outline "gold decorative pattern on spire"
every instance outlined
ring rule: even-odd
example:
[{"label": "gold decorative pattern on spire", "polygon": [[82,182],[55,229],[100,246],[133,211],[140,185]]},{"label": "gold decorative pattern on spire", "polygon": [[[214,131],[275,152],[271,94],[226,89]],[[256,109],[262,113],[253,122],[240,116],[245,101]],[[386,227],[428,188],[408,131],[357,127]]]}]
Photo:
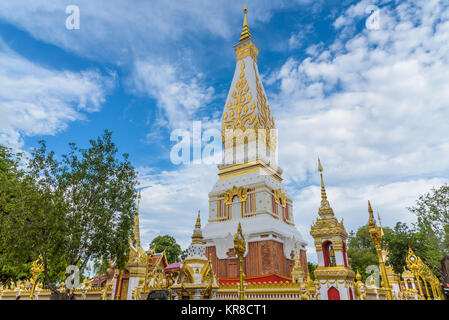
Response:
[{"label": "gold decorative pattern on spire", "polygon": [[239,76],[239,80],[236,84],[236,90],[233,91],[232,96],[234,102],[229,101],[227,105],[224,113],[222,119],[223,119],[223,123],[222,127],[223,131],[231,129],[234,130],[238,128],[245,132],[246,125],[252,125],[256,118],[256,114],[254,113],[256,106],[254,102],[252,102],[252,95],[249,91],[249,87],[246,79],[244,70],[245,64],[243,60],[240,67],[241,71]]},{"label": "gold decorative pattern on spire", "polygon": [[[257,97],[257,106],[258,114],[256,123],[254,125],[255,129],[263,128],[267,129],[271,129],[275,128],[274,120],[271,114],[271,110],[268,104],[267,99],[263,91],[263,89],[258,77],[257,72],[255,72],[256,81]],[[254,62],[253,64],[254,70],[256,70],[256,66]],[[268,135],[267,140],[270,139]]]},{"label": "gold decorative pattern on spire", "polygon": [[248,25],[247,20],[247,12],[248,10],[246,5],[245,3],[243,11],[244,13],[244,18],[243,27],[239,41],[242,42],[243,40],[251,38],[251,36]]}]

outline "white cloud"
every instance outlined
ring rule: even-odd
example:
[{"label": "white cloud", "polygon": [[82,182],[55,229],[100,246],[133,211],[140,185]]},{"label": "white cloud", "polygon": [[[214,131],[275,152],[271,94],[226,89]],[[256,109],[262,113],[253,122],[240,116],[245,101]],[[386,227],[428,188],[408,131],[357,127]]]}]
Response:
[{"label": "white cloud", "polygon": [[112,84],[111,79],[103,77],[96,71],[73,72],[52,70],[39,66],[15,53],[5,44],[0,40],[0,143],[18,149],[23,147],[23,136],[46,135],[52,135],[66,128],[69,122],[85,118],[85,113],[98,111],[105,100],[105,92]]},{"label": "white cloud", "polygon": [[208,216],[208,194],[211,190],[215,182],[217,171],[216,165],[195,165],[191,164],[183,167],[178,170],[168,171],[157,173],[148,168],[139,168],[140,176],[140,187],[149,187],[142,190],[142,196],[140,210],[140,219],[143,245],[146,248],[155,236],[168,234],[174,236],[179,244],[185,249],[190,243],[190,239],[196,220],[198,210],[201,210],[202,225],[204,226],[207,222]]},{"label": "white cloud", "polygon": [[[419,195],[427,192],[433,187],[449,182],[449,141],[447,120],[449,116],[449,9],[437,1],[411,1],[401,4],[396,8],[382,7],[381,30],[362,30],[347,40],[348,35],[356,30],[354,26],[363,15],[366,2],[361,2],[344,14],[345,20],[334,43],[325,48],[320,44],[310,49],[311,57],[301,61],[291,58],[276,72],[268,77],[268,82],[274,84],[269,96],[279,133],[279,158],[290,194],[294,197],[295,224],[309,243],[309,259],[315,261],[313,246],[309,232],[320,202],[316,157],[320,156],[324,166],[328,197],[337,217],[344,219],[347,230],[354,230],[367,222],[367,199],[371,200],[374,208],[380,212],[385,226],[393,226],[397,221],[413,222],[415,217],[405,208],[414,204]],[[207,194],[215,181],[217,169],[209,167],[205,172],[199,167],[190,167],[171,173],[166,177],[158,176],[151,197],[157,196],[157,204],[151,212],[156,215],[168,212],[175,217],[184,212],[190,212],[188,219],[175,224],[167,217],[158,218],[162,231],[175,230],[184,245],[188,243],[196,207],[207,206]],[[182,226],[183,230],[173,229],[173,225]]]},{"label": "white cloud", "polygon": [[[243,17],[242,10],[243,2],[192,0],[171,2],[164,0],[141,1],[137,4],[119,0],[111,0],[106,4],[100,1],[78,0],[75,4],[80,8],[80,30],[66,30],[65,25],[66,15],[65,8],[69,3],[65,1],[23,0],[19,1],[0,1],[0,18],[25,30],[38,39],[58,46],[81,55],[122,64],[135,57],[162,56],[160,55],[175,57],[180,53],[173,47],[177,41],[186,41],[199,46],[201,37],[239,38],[236,32],[241,27]],[[298,7],[311,3],[316,6],[316,1],[305,0],[293,1],[248,1],[249,12],[248,17],[250,25],[254,27],[261,22],[267,22],[276,9]]]},{"label": "white cloud", "polygon": [[146,61],[136,61],[134,71],[132,77],[134,86],[138,92],[144,93],[156,99],[158,108],[160,109],[168,121],[169,127],[186,127],[186,121],[192,120],[192,116],[213,99],[214,89],[211,87],[206,87],[201,83],[202,73],[186,78],[180,68],[167,63],[155,63],[148,60]]},{"label": "white cloud", "polygon": [[383,21],[397,21],[383,26],[379,31],[364,30],[344,43],[343,49],[329,50],[329,54],[308,58],[300,62],[290,58],[276,74],[279,91],[271,100],[280,133],[280,162],[295,181],[306,179],[308,172],[315,170],[316,156],[321,155],[327,169],[327,173],[334,181],[366,183],[370,181],[380,183],[391,182],[412,177],[429,177],[440,176],[448,171],[449,144],[447,119],[449,115],[448,103],[449,99],[449,32],[448,9],[444,6],[434,11],[427,9],[428,2],[417,2],[419,9],[412,18],[421,17],[419,24],[410,24],[402,18],[400,12],[407,11],[403,2],[396,10],[383,10]]}]

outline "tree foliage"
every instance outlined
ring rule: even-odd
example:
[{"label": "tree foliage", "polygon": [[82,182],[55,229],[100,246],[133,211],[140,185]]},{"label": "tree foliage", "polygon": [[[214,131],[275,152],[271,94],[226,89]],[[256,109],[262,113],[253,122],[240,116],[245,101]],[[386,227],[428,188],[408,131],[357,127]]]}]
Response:
[{"label": "tree foliage", "polygon": [[153,239],[150,245],[150,249],[154,249],[156,252],[160,252],[165,251],[167,258],[169,264],[179,261],[182,251],[180,246],[173,237],[168,235],[158,236]]},{"label": "tree foliage", "polygon": [[445,255],[449,253],[449,185],[444,185],[438,188],[432,188],[430,192],[420,196],[416,202],[415,206],[408,208],[410,212],[414,213],[417,217],[416,229],[421,233],[423,244],[423,256],[421,257],[437,276],[441,276],[441,260]]},{"label": "tree foliage", "polygon": [[355,234],[353,230],[350,232],[348,240],[348,248],[347,253],[350,260],[351,267],[355,272],[359,272],[361,274],[363,281],[370,275],[366,273],[366,268],[370,265],[378,265],[378,258],[375,247],[372,243],[369,232],[369,227],[370,226],[366,225],[359,228]]},{"label": "tree foliage", "polygon": [[399,222],[394,226],[393,232],[385,235],[384,240],[389,253],[387,263],[392,266],[395,272],[401,274],[406,266],[406,260],[408,253],[408,249],[412,248],[417,255],[423,258],[423,260],[427,261],[430,253],[427,249],[422,233],[413,226],[411,227],[404,223]]},{"label": "tree foliage", "polygon": [[82,273],[88,261],[98,260],[115,261],[118,267],[123,267],[127,257],[129,240],[136,210],[135,205],[136,196],[135,191],[137,175],[125,153],[120,158],[117,154],[118,150],[112,141],[110,132],[106,131],[102,136],[90,141],[90,147],[84,150],[73,143],[69,144],[71,150],[59,160],[53,151],[48,151],[44,141],[39,142],[39,147],[33,151],[25,169],[17,169],[16,177],[2,189],[2,213],[0,217],[0,248],[3,264],[10,266],[28,263],[42,255],[44,268],[44,284],[53,291],[57,292],[56,283],[66,278],[65,270],[70,265],[76,265]]},{"label": "tree foliage", "polygon": [[[8,148],[0,145],[0,218],[10,213],[12,209],[12,204],[16,202],[17,196],[16,192],[13,190],[20,190],[23,183],[23,172],[19,167],[19,163],[22,157],[22,154],[15,154]],[[31,257],[26,256],[22,259],[22,263],[16,264],[11,264],[7,262],[5,249],[0,246],[0,282],[7,283],[12,280],[13,281],[30,277],[30,271]]]}]

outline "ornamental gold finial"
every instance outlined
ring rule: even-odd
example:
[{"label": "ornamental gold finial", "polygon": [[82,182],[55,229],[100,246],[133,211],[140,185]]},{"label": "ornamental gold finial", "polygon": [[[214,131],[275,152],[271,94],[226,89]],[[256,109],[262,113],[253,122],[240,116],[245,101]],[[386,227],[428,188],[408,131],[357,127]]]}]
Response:
[{"label": "ornamental gold finial", "polygon": [[200,210],[198,210],[198,214],[197,219],[195,226],[195,228],[201,228],[200,215]]},{"label": "ornamental gold finial", "polygon": [[239,40],[240,42],[246,39],[252,38],[251,37],[251,36],[248,25],[247,20],[247,12],[248,10],[246,4],[245,4],[243,9],[244,15],[243,30],[242,28],[241,36]]},{"label": "ornamental gold finial", "polygon": [[194,231],[192,237],[192,243],[197,243],[201,244],[203,242],[203,238],[201,230],[200,213],[200,211],[198,211],[198,216],[196,222]]},{"label": "ornamental gold finial", "polygon": [[322,171],[323,173],[323,168],[321,164],[319,157],[318,160],[318,171],[320,172],[321,184],[321,206],[319,209],[319,214],[322,215],[324,214],[333,215],[333,211],[331,207],[330,206],[328,199],[327,201],[327,196],[324,184],[323,176]]}]

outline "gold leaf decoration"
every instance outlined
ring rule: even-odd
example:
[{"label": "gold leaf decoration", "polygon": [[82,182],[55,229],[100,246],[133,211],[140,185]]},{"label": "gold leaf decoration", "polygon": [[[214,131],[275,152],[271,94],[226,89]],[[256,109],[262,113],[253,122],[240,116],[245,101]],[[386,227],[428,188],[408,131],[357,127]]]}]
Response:
[{"label": "gold leaf decoration", "polygon": [[254,113],[256,106],[254,102],[252,102],[252,95],[249,91],[249,87],[244,73],[245,64],[243,60],[240,67],[241,71],[238,80],[235,86],[237,88],[232,92],[233,104],[230,100],[226,107],[226,109],[223,115],[223,123],[222,127],[223,131],[238,128],[245,132],[247,125],[250,126],[254,123],[256,116]]}]

